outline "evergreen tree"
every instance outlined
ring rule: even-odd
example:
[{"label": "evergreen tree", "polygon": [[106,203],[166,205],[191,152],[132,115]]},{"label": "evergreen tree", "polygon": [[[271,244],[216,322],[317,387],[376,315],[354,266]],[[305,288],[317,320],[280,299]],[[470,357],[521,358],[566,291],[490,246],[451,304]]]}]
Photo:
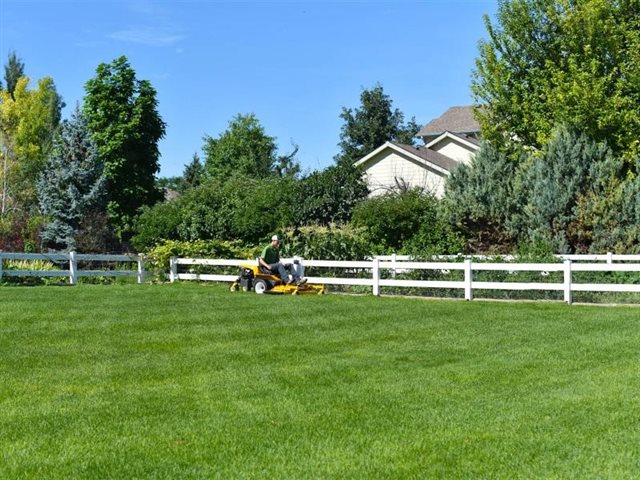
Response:
[{"label": "evergreen tree", "polygon": [[339,165],[351,165],[361,158],[388,141],[395,141],[401,143],[414,144],[414,138],[420,129],[413,117],[405,126],[404,115],[400,110],[392,108],[392,99],[384,93],[383,87],[379,84],[370,90],[363,90],[360,97],[361,104],[360,108],[353,109],[343,108],[340,116],[344,121],[341,131],[339,147],[342,151],[334,158]]},{"label": "evergreen tree", "polygon": [[17,56],[15,52],[10,52],[7,62],[4,67],[5,73],[5,82],[7,86],[7,90],[10,96],[15,100],[14,93],[16,87],[19,79],[24,76],[24,64]]},{"label": "evergreen tree", "polygon": [[510,157],[519,157],[514,151],[509,155],[488,142],[484,142],[470,164],[461,164],[451,174],[447,180],[443,205],[449,220],[454,227],[468,238],[471,250],[484,253],[490,250],[499,251],[509,251],[520,233],[517,225],[522,205],[526,200],[519,188],[522,184],[519,180],[518,162],[513,161]]},{"label": "evergreen tree", "polygon": [[147,80],[137,80],[135,74],[126,57],[122,56],[109,64],[102,64],[98,66],[95,77],[86,83],[85,103],[83,112],[105,168],[105,175],[107,180],[108,208],[110,219],[116,227],[121,238],[127,238],[131,235],[132,222],[142,206],[151,205],[162,199],[162,193],[156,185],[155,176],[159,170],[159,154],[158,143],[165,133],[165,125],[157,109],[156,91]]},{"label": "evergreen tree", "polygon": [[604,144],[599,144],[590,139],[586,135],[571,128],[563,127],[557,130],[541,156],[537,156],[528,172],[529,201],[525,211],[527,219],[527,232],[530,240],[537,241],[541,240],[551,244],[557,253],[567,253],[577,251],[588,251],[589,245],[582,242],[590,236],[584,231],[589,227],[579,223],[578,213],[582,202],[590,191],[600,184],[603,176],[609,178],[607,172],[603,170],[602,165],[611,165],[613,157],[610,149]]},{"label": "evergreen tree", "polygon": [[57,249],[72,250],[76,249],[78,232],[89,215],[93,215],[104,207],[105,179],[103,172],[103,164],[99,159],[97,148],[91,137],[86,121],[78,106],[70,120],[64,121],[60,133],[55,140],[53,151],[37,184],[41,210],[50,219],[41,233],[42,240],[48,245]]},{"label": "evergreen tree", "polygon": [[192,188],[199,186],[202,182],[204,175],[204,168],[197,153],[194,153],[193,156],[192,161],[185,167],[182,178],[182,188],[186,190]]}]

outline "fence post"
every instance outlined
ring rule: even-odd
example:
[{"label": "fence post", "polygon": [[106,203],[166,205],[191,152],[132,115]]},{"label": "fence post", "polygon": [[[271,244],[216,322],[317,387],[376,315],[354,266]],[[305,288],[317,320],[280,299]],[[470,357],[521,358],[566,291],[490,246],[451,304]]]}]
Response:
[{"label": "fence post", "polygon": [[568,304],[572,304],[572,275],[571,264],[572,264],[571,260],[564,260],[564,301]]},{"label": "fence post", "polygon": [[465,266],[464,270],[465,274],[465,300],[471,301],[473,299],[472,278],[473,280],[472,265],[472,259],[464,259]]},{"label": "fence post", "polygon": [[139,254],[138,257],[138,274],[137,276],[138,284],[140,284],[144,283],[145,279],[144,264],[144,254]]},{"label": "fence post", "polygon": [[76,252],[71,251],[73,252],[69,252],[70,272],[70,284],[72,285],[76,285],[77,283],[77,261],[75,257],[76,253]]},{"label": "fence post", "polygon": [[397,257],[396,253],[393,253],[392,256],[392,264],[393,268],[392,273],[392,278],[396,279],[396,263]]},{"label": "fence post", "polygon": [[379,296],[379,259],[374,257],[373,262],[372,274],[373,276],[373,292],[372,292],[374,296]]},{"label": "fence post", "polygon": [[613,253],[611,252],[607,252],[607,264],[612,264],[613,262]]},{"label": "fence post", "polygon": [[177,261],[176,257],[172,256],[170,259],[170,282],[172,283],[176,281],[177,279]]}]

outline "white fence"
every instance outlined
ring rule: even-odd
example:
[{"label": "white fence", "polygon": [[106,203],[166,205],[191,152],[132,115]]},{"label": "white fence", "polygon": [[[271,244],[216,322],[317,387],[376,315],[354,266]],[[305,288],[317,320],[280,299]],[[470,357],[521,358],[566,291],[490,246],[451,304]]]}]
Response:
[{"label": "white fence", "polygon": [[[79,277],[102,276],[119,277],[136,276],[138,283],[144,283],[145,276],[144,265],[144,257],[140,255],[111,255],[89,254],[79,254],[75,252],[44,254],[10,253],[0,252],[0,281],[3,276],[26,277],[69,277],[70,284],[75,285]],[[52,270],[38,270],[28,269],[20,270],[4,268],[4,260],[27,261],[46,261],[68,265],[68,269]],[[87,270],[78,268],[78,262],[137,262],[137,270]]]},{"label": "white fence", "polygon": [[[304,260],[304,267],[339,268],[348,271],[360,270],[370,273],[370,278],[308,277],[308,282],[329,285],[348,285],[371,286],[373,295],[380,295],[380,287],[404,287],[446,289],[463,289],[465,300],[473,300],[475,290],[562,291],[564,302],[572,303],[572,292],[619,292],[640,293],[640,284],[602,283],[574,283],[573,272],[633,272],[640,273],[640,263],[613,263],[617,262],[640,262],[640,256],[632,255],[570,255],[561,263],[486,263],[474,262],[472,258],[465,258],[463,262],[414,262],[401,260],[397,257],[390,261],[378,258],[368,261],[340,261]],[[170,265],[170,280],[233,281],[238,275],[226,275],[191,273],[179,273],[179,265],[226,266],[255,265],[257,260],[193,259],[171,257]],[[474,281],[473,273],[482,271],[500,271],[509,273],[524,272],[538,272],[545,276],[552,272],[562,272],[563,282],[494,282]],[[446,274],[452,271],[464,271],[464,280],[451,281],[443,280],[403,280],[392,278],[380,278],[383,270],[393,271],[430,270]],[[592,263],[600,260],[607,263]]]}]

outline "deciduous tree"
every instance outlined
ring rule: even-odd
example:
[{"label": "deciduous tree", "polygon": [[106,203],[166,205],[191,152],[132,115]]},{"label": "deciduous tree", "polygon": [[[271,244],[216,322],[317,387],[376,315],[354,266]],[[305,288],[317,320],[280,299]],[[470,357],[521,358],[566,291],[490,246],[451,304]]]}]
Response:
[{"label": "deciduous tree", "polygon": [[37,89],[29,89],[29,78],[22,76],[18,80],[12,95],[6,90],[0,91],[0,127],[2,146],[2,182],[3,186],[1,212],[5,214],[18,210],[29,212],[37,204],[36,183],[47,157],[51,150],[53,138],[58,128],[62,103],[52,79],[47,77],[38,81]]},{"label": "deciduous tree", "polygon": [[342,165],[346,164],[351,165],[364,156],[383,144],[387,141],[395,141],[401,143],[414,144],[419,127],[414,118],[405,124],[404,115],[399,109],[393,109],[393,103],[390,97],[384,93],[383,87],[379,84],[370,90],[364,89],[360,96],[360,107],[353,109],[343,107],[340,117],[344,122],[341,130],[339,147],[341,151],[335,158],[336,162]]},{"label": "deciduous tree", "polygon": [[473,76],[472,88],[477,103],[482,106],[477,112],[484,137],[500,144],[514,140],[541,149],[550,139],[555,127],[562,124],[577,127],[594,141],[606,141],[616,153],[621,153],[631,162],[640,151],[640,144],[637,133],[640,129],[640,0],[501,0],[495,21],[484,17],[490,39],[480,42],[480,53]]},{"label": "deciduous tree", "polygon": [[165,124],[158,111],[156,92],[148,80],[138,80],[126,57],[122,56],[109,64],[100,64],[96,71],[96,76],[88,81],[85,86],[86,93],[83,111],[100,156],[105,165],[105,175],[107,180],[108,204],[109,216],[123,238],[128,238],[131,232],[132,222],[141,207],[147,205],[152,205],[163,197],[156,185],[155,176],[159,170],[159,153],[158,143],[165,135]]},{"label": "deciduous tree", "polygon": [[293,170],[298,171],[297,163],[293,157],[297,151],[297,146],[292,154],[278,157],[276,139],[266,134],[264,129],[260,122],[254,114],[243,115],[238,114],[229,123],[227,130],[217,138],[209,136],[204,137],[205,170],[209,178],[225,181],[234,176],[244,176],[254,178],[266,178],[272,176],[283,176]]}]

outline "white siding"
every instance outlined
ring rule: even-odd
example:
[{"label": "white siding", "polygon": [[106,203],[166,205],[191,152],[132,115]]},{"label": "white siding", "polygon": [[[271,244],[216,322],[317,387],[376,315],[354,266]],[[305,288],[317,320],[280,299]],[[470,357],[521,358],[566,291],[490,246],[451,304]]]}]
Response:
[{"label": "white siding", "polygon": [[476,150],[475,150],[461,142],[456,141],[450,138],[444,138],[444,139],[430,147],[430,149],[450,158],[462,163],[469,164]]},{"label": "white siding", "polygon": [[396,179],[401,179],[407,184],[413,187],[418,187],[426,189],[430,191],[440,198],[444,193],[444,181],[443,174],[429,169],[423,165],[419,165],[417,162],[389,149],[385,149],[377,155],[365,163],[365,173],[372,196],[380,195],[385,193],[396,186]]}]

